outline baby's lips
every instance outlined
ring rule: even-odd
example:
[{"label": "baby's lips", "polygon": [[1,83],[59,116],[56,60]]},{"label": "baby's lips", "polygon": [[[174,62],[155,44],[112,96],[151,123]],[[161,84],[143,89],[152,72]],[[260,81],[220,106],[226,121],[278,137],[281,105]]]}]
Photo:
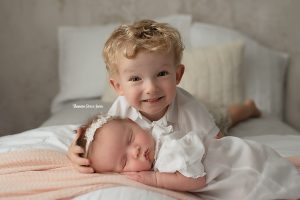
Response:
[{"label": "baby's lips", "polygon": [[144,152],[143,157],[148,161],[150,161],[149,156],[149,149],[148,149]]},{"label": "baby's lips", "polygon": [[153,162],[154,160],[154,151],[150,151],[150,149],[148,153],[148,158],[149,162]]}]

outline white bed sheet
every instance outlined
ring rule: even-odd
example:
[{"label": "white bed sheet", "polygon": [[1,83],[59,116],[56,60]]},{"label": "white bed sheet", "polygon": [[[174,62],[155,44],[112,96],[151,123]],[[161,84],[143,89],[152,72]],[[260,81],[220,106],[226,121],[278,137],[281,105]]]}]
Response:
[{"label": "white bed sheet", "polygon": [[233,128],[229,130],[229,135],[235,136],[241,138],[255,141],[269,146],[276,150],[280,154],[283,156],[300,155],[300,140],[299,142],[300,133],[285,123],[279,120],[280,119],[273,118],[269,116],[263,116],[260,118],[251,119],[239,124]]},{"label": "white bed sheet", "polygon": [[[66,152],[69,145],[75,135],[73,131],[74,130],[89,117],[99,112],[106,112],[110,104],[102,103],[99,99],[93,100],[85,100],[67,103],[62,110],[54,114],[46,122],[42,124],[42,127],[17,134],[8,136],[0,137],[0,153],[5,152],[32,148],[55,149],[64,152]],[[284,156],[293,155],[300,155],[300,134],[295,130],[286,124],[274,118],[264,116],[258,119],[252,119],[242,123],[232,129],[229,133],[232,135],[259,142],[270,146]],[[131,200],[140,199],[148,200],[152,199],[169,200],[173,198],[162,194],[126,186],[120,186],[122,187],[107,188],[91,192],[76,198],[77,200],[90,199],[120,199]],[[73,108],[74,104],[90,106],[102,105],[102,108],[98,109],[86,108]],[[61,125],[63,124],[70,124],[68,125]]]},{"label": "white bed sheet", "polygon": [[[8,152],[13,151],[31,149],[48,149],[57,150],[63,152],[67,152],[68,147],[72,141],[75,135],[73,131],[80,125],[59,125],[57,126],[52,126],[42,127],[35,129],[29,130],[18,134],[0,137],[0,153]],[[155,199],[164,200],[170,200],[175,199],[163,194],[145,190],[143,189],[125,186],[119,186],[121,187],[106,188],[85,194],[80,196],[76,198],[77,200],[96,199],[101,199],[105,200],[110,199],[139,200],[151,200]]]}]

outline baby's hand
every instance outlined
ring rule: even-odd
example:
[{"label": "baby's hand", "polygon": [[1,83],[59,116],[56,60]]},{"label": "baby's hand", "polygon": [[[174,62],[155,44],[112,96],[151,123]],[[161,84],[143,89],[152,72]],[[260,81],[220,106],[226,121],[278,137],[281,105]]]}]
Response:
[{"label": "baby's hand", "polygon": [[72,163],[73,167],[78,171],[82,173],[92,173],[94,172],[93,168],[89,167],[89,160],[86,158],[84,158],[80,157],[80,154],[84,154],[84,149],[78,145],[76,143],[78,139],[83,132],[82,128],[78,128],[77,131],[76,135],[73,141],[68,150],[68,157]]},{"label": "baby's hand", "polygon": [[156,187],[158,187],[157,183],[156,172],[154,171],[143,171],[139,172],[127,172],[121,173],[127,176],[128,178],[142,183],[148,185]]}]

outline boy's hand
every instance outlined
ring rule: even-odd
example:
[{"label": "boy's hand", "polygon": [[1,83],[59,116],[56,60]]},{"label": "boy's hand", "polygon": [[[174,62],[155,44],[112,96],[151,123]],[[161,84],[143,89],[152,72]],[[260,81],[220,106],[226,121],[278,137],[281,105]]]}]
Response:
[{"label": "boy's hand", "polygon": [[77,141],[80,136],[83,132],[82,128],[78,128],[77,131],[76,135],[73,141],[68,150],[68,154],[67,155],[70,160],[71,161],[74,168],[78,171],[82,173],[92,173],[94,172],[93,168],[89,167],[89,160],[86,158],[84,158],[80,157],[80,154],[83,154],[85,150],[81,147],[76,144]]},{"label": "boy's hand", "polygon": [[127,172],[121,173],[127,176],[127,178],[140,182],[144,184],[156,187],[158,187],[156,175],[156,172],[154,171],[143,171],[139,172]]}]

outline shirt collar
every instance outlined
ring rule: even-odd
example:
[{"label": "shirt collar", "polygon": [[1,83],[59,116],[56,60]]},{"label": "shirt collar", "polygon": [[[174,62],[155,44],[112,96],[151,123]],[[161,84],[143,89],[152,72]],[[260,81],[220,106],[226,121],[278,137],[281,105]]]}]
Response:
[{"label": "shirt collar", "polygon": [[152,122],[142,115],[138,110],[131,106],[129,108],[128,112],[128,116],[131,120],[136,121],[142,121],[147,123],[149,127],[150,126],[154,124],[152,123],[158,123],[162,125],[166,126],[169,124],[173,125],[172,124],[176,123],[177,117],[177,109],[178,111],[177,104],[177,99],[176,97],[169,106],[166,113],[165,114],[162,118],[156,121]]},{"label": "shirt collar", "polygon": [[128,112],[128,116],[131,120],[135,121],[139,118],[142,118],[142,116],[139,111],[138,111],[133,107],[129,107]]},{"label": "shirt collar", "polygon": [[176,96],[172,102],[169,106],[167,111],[165,115],[163,116],[166,117],[167,122],[172,123],[170,124],[175,124],[177,121],[178,112],[177,99],[177,94]]},{"label": "shirt collar", "polygon": [[138,110],[131,106],[128,109],[127,117],[128,117],[132,120],[136,122],[143,128],[149,129],[153,126],[152,125],[151,121],[146,118],[143,116],[142,115]]}]

